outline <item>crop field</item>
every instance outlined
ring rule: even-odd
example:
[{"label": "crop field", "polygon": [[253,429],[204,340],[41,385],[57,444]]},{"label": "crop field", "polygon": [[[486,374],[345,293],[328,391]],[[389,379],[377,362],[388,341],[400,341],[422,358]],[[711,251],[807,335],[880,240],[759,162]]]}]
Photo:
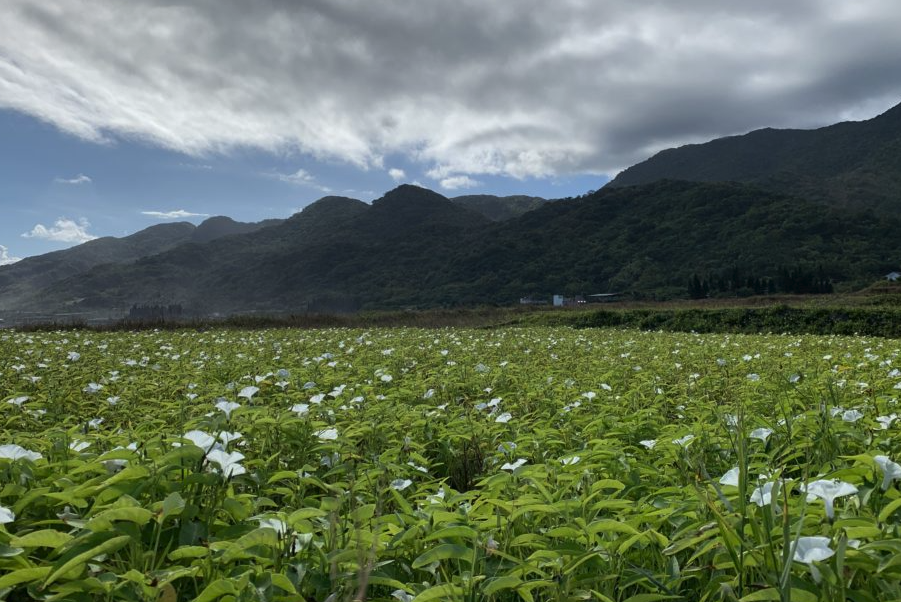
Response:
[{"label": "crop field", "polygon": [[0,599],[189,601],[231,600],[534,601],[881,601],[901,599],[901,440],[896,403],[901,391],[901,341],[853,337],[705,335],[559,328],[515,328],[492,330],[341,329],[321,330],[1,333],[0,343]]}]

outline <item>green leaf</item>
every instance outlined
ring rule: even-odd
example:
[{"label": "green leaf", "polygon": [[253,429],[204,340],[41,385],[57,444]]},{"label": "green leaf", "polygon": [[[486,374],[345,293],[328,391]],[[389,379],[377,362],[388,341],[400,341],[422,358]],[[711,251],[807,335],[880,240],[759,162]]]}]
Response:
[{"label": "green leaf", "polygon": [[890,503],[879,513],[878,518],[879,522],[886,522],[890,515],[901,507],[901,498],[898,498]]},{"label": "green leaf", "polygon": [[102,554],[108,554],[118,550],[128,544],[131,539],[131,536],[118,536],[108,540],[86,551],[80,553],[65,562],[60,561],[53,566],[53,571],[42,586],[45,588],[54,582],[63,575],[84,564],[91,559]]},{"label": "green leaf", "polygon": [[441,584],[429,588],[417,595],[412,602],[429,602],[433,600],[450,600],[461,597],[463,593],[462,587],[450,584]]},{"label": "green leaf", "polygon": [[441,544],[424,553],[414,560],[412,564],[412,568],[421,568],[430,564],[444,560],[453,559],[471,562],[473,553],[471,549],[460,545],[452,544]]},{"label": "green leaf", "polygon": [[479,535],[476,531],[470,527],[463,525],[454,526],[446,527],[432,533],[423,539],[423,541],[433,541],[439,539],[452,538],[474,539]]},{"label": "green leaf", "polygon": [[206,587],[192,602],[210,602],[218,599],[226,595],[236,595],[239,593],[236,589],[232,580],[228,579],[218,579]]},{"label": "green leaf", "polygon": [[38,547],[44,547],[57,548],[62,546],[74,538],[70,534],[59,531],[49,529],[37,531],[18,537],[11,538],[9,545],[15,547],[31,548]]},{"label": "green leaf", "polygon": [[46,566],[41,567],[29,568],[16,570],[0,577],[0,590],[16,586],[25,583],[30,583],[42,580],[50,573],[52,567]]},{"label": "green leaf", "polygon": [[492,595],[500,591],[511,589],[515,589],[524,582],[518,576],[508,576],[510,575],[487,580],[482,589],[482,594],[486,596]]}]

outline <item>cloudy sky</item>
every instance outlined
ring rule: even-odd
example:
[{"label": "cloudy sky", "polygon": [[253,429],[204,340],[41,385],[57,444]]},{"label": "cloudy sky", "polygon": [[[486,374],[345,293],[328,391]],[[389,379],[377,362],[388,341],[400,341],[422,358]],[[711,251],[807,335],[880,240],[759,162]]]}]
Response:
[{"label": "cloudy sky", "polygon": [[569,196],[602,186],[611,175],[663,148],[764,127],[816,127],[839,121],[871,118],[901,101],[901,4],[896,0],[694,0],[666,1],[606,0],[454,0],[193,0],[3,0],[0,15],[0,262],[70,246],[97,236],[122,235],[159,222],[224,214],[246,221],[285,216],[328,193],[370,200],[401,182],[416,182],[450,196],[473,193]]}]

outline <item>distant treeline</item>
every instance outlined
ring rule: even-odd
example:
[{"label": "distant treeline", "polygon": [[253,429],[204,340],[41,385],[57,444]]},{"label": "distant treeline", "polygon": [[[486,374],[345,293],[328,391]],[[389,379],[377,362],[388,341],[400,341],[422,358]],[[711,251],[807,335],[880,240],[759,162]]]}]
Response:
[{"label": "distant treeline", "polygon": [[690,332],[716,332],[749,334],[772,333],[876,336],[901,339],[901,308],[886,307],[876,308],[811,308],[780,305],[762,308],[688,309],[647,309],[605,310],[533,314],[523,322],[538,325],[568,326],[579,328],[633,328],[643,330],[656,330]]},{"label": "distant treeline", "polygon": [[828,294],[834,291],[833,282],[821,265],[814,268],[780,266],[775,277],[755,275],[737,266],[719,273],[712,273],[702,276],[695,274],[689,279],[688,288],[690,298],[697,299],[720,296],[734,296],[745,297],[755,295],[788,294]]}]

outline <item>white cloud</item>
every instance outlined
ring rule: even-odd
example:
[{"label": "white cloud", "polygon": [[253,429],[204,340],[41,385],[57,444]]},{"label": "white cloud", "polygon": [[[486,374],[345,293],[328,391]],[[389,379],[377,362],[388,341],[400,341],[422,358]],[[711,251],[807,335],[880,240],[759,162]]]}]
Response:
[{"label": "white cloud", "polygon": [[142,211],[141,214],[163,220],[179,219],[193,217],[208,217],[210,214],[190,212],[182,209],[164,212],[160,211]]},{"label": "white cloud", "polygon": [[314,176],[304,169],[301,168],[291,174],[275,173],[266,174],[283,182],[295,185],[307,186],[318,190],[322,192],[329,193],[333,190],[326,186],[319,184]]},{"label": "white cloud", "polygon": [[24,112],[81,138],[101,142],[127,136],[198,157],[244,148],[346,162],[367,170],[396,154],[422,167],[475,177],[486,174],[525,178],[581,173],[613,173],[661,148],[762,127],[805,127],[874,115],[901,100],[901,5],[896,0],[723,2],[719,0],[659,2],[560,0],[522,0],[514,2],[392,0],[308,2],[217,0],[182,2],[98,0],[5,0],[0,41],[0,107]]},{"label": "white cloud", "polygon": [[21,258],[10,255],[7,247],[0,245],[0,266],[4,266],[13,264],[21,260]]},{"label": "white cloud", "polygon": [[53,182],[64,184],[74,185],[87,184],[92,183],[92,179],[84,174],[79,174],[72,178],[55,178]]},{"label": "white cloud", "polygon": [[389,176],[396,182],[400,182],[406,179],[406,174],[403,169],[395,168],[391,168],[388,172]]},{"label": "white cloud", "polygon": [[458,175],[445,178],[440,180],[440,185],[443,189],[450,190],[454,190],[462,188],[471,188],[480,185],[480,182],[474,180],[468,176],[464,175]]},{"label": "white cloud", "polygon": [[37,224],[31,231],[21,234],[26,238],[36,238],[50,241],[81,244],[95,239],[98,237],[91,234],[87,231],[90,226],[90,224],[86,218],[80,218],[77,222],[63,217],[57,219],[51,227],[44,226],[43,224]]}]

